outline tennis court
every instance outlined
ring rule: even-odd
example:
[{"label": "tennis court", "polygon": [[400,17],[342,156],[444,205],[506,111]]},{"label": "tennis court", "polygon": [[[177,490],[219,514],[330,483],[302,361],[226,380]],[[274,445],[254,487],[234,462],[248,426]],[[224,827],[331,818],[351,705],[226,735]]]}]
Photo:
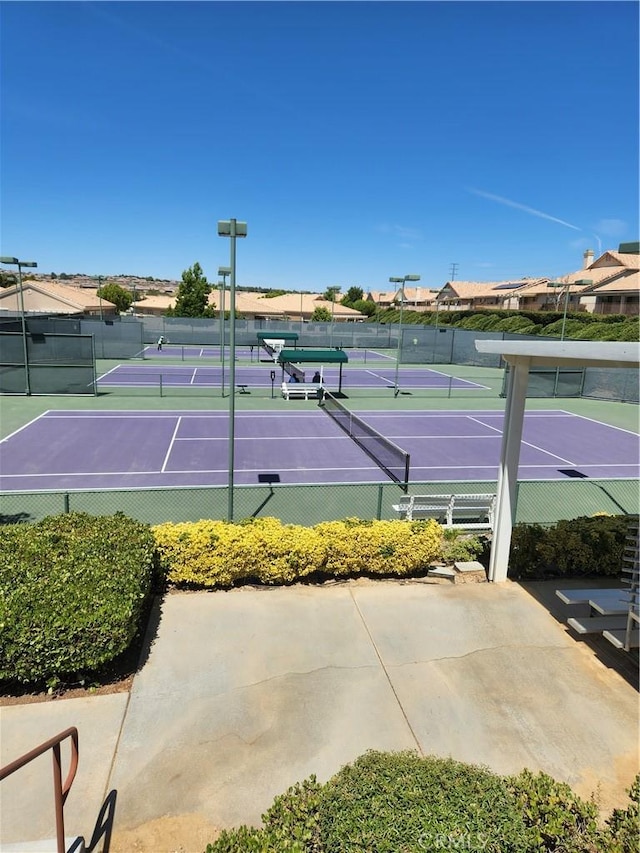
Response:
[{"label": "tennis court", "polygon": [[[226,385],[229,380],[228,365],[223,372],[222,365],[200,367],[196,366],[166,365],[159,367],[142,365],[120,364],[98,377],[98,389],[113,387],[140,388],[152,388],[160,386],[164,388],[221,388],[224,379]],[[466,379],[451,376],[433,369],[425,368],[399,368],[398,385],[405,390],[452,389],[459,391],[489,390],[488,386]],[[354,389],[395,388],[395,367],[366,368],[362,366],[354,368],[344,367],[342,374],[342,389]],[[266,389],[271,387],[271,371],[275,369],[276,374],[275,381],[279,384],[282,380],[282,367],[272,363],[271,366],[257,366],[236,365],[234,383],[252,388]],[[324,384],[329,388],[337,388],[339,381],[339,369],[326,367],[323,371]],[[305,371],[307,380],[316,372],[314,367]]]},{"label": "tennis court", "polygon": [[[178,411],[55,411],[47,411],[1,441],[0,491],[104,489],[226,485],[228,465],[228,417],[226,412]],[[236,411],[235,438],[235,483],[239,485],[273,482],[303,484],[381,482],[385,474],[322,408],[317,406],[301,411]],[[371,411],[358,413],[365,422],[411,455],[410,481],[415,483],[445,481],[496,481],[504,417],[500,411]],[[636,478],[640,475],[637,434],[568,412],[556,410],[526,413],[519,474],[521,480],[564,480],[574,477],[605,478]]]},{"label": "tennis court", "polygon": [[[157,345],[149,345],[139,354],[146,359],[162,359],[166,360],[175,359],[221,359],[221,348],[217,346],[209,346],[168,344],[164,343],[161,351],[157,349]],[[376,350],[362,349],[346,349],[349,360],[358,362],[381,361],[395,362],[395,354],[384,353]],[[235,348],[236,359],[256,360],[268,362],[272,360],[264,349],[258,343],[251,345],[242,344]],[[228,360],[230,352],[229,347],[225,345],[225,359]]]}]

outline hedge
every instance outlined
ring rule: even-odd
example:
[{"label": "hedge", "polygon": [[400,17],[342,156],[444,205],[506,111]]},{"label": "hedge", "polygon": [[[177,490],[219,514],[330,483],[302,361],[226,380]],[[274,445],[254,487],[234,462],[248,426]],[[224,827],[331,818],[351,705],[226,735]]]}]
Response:
[{"label": "hedge", "polygon": [[410,853],[441,850],[479,850],[494,853],[637,853],[638,821],[638,778],[629,793],[633,800],[626,810],[615,810],[605,826],[599,826],[597,805],[576,796],[569,787],[542,773],[534,774],[526,770],[516,776],[499,776],[485,768],[433,756],[421,757],[411,752],[389,753],[370,751],[342,769],[323,786],[313,776],[277,797],[263,817],[263,828],[244,827],[223,831],[217,840],[206,847],[206,853],[245,853],[249,851],[307,853]]},{"label": "hedge", "polygon": [[[499,309],[481,309],[462,311],[438,311],[438,325],[477,331],[500,331],[517,334],[561,337],[563,321],[565,325],[565,337],[577,340],[628,341],[637,341],[640,334],[639,318],[622,315],[602,315],[585,312],[568,312],[564,322],[563,311],[519,311]],[[434,325],[436,312],[420,312],[405,310],[403,314],[403,324]],[[378,316],[372,316],[369,321],[395,324],[399,322],[400,312],[396,309],[387,309]]]},{"label": "hedge", "polygon": [[600,515],[560,521],[549,527],[533,524],[517,524],[513,527],[509,563],[509,577],[516,579],[538,579],[547,577],[616,576],[620,574],[625,540],[628,533],[629,516],[613,516]]},{"label": "hedge", "polygon": [[426,570],[443,551],[457,545],[443,542],[442,530],[436,522],[374,521],[351,519],[323,523],[310,527],[282,523],[278,519],[265,517],[234,524],[223,521],[203,520],[196,523],[166,523],[153,528],[161,564],[167,579],[170,583],[225,588],[239,583],[254,582],[269,584],[288,583],[315,575],[346,576],[368,575],[403,576]]},{"label": "hedge", "polygon": [[45,683],[51,685],[95,671],[111,661],[128,648],[139,629],[144,608],[153,585],[155,544],[149,527],[119,514],[109,517],[94,517],[80,512],[46,518],[38,523],[3,526],[0,541],[0,680],[32,684]]}]

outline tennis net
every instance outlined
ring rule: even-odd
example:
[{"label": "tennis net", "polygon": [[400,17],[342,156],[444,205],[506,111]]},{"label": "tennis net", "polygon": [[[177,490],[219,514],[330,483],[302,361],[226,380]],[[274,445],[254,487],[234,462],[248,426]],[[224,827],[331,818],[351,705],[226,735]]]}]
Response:
[{"label": "tennis net", "polygon": [[323,409],[347,434],[391,479],[399,484],[406,490],[409,480],[410,454],[399,447],[372,427],[359,417],[348,410],[329,392],[325,392]]}]

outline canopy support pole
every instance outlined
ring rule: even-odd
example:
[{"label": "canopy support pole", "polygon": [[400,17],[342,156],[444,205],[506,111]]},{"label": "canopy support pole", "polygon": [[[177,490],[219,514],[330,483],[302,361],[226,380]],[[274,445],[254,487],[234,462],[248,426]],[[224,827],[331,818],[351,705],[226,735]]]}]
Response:
[{"label": "canopy support pole", "polygon": [[489,580],[495,582],[505,581],[507,576],[512,530],[515,519],[518,471],[530,363],[531,358],[518,358],[511,365],[508,380],[497,491],[495,527],[492,540],[489,570]]}]

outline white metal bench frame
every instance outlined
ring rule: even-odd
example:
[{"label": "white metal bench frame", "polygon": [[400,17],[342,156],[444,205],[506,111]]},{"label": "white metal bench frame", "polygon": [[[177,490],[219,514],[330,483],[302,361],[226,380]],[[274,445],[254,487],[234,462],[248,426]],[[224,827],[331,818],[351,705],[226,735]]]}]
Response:
[{"label": "white metal bench frame", "polygon": [[[446,528],[473,530],[493,530],[494,526],[496,498],[496,494],[447,494],[445,495],[406,495],[401,497],[399,503],[393,506],[394,510],[407,520],[412,521],[433,518]],[[486,518],[486,521],[473,521],[469,519]]]},{"label": "white metal bench frame", "polygon": [[287,400],[294,398],[302,398],[306,400],[313,399],[317,399],[319,390],[323,388],[323,385],[319,383],[293,383],[283,382],[281,390],[283,397]]}]

